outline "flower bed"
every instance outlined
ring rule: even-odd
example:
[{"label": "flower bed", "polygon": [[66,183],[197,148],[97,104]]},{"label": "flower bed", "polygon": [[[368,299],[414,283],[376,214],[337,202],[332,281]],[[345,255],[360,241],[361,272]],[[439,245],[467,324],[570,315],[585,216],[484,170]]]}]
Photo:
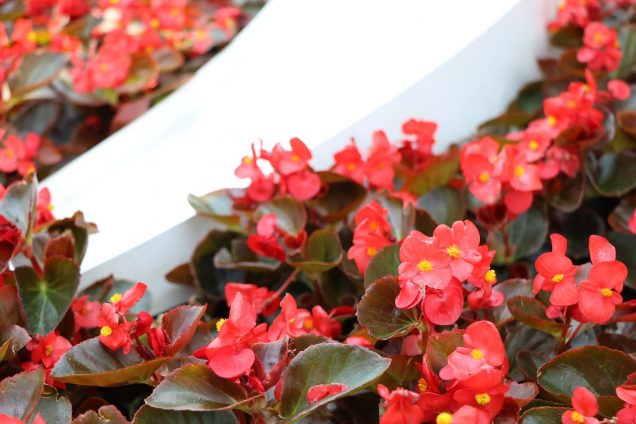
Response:
[{"label": "flower bed", "polygon": [[156,1],[114,0],[87,1],[83,0],[4,0],[0,4],[0,114],[2,121],[0,128],[0,171],[5,185],[30,172],[37,166],[39,178],[44,177],[142,114],[184,83],[210,58],[232,39],[261,5],[262,1],[210,1],[160,0]]},{"label": "flower bed", "polygon": [[634,340],[636,265],[631,253],[635,246],[636,135],[631,85],[636,58],[632,1],[565,1],[550,29],[552,42],[563,50],[558,58],[539,61],[546,78],[526,86],[504,114],[482,125],[474,139],[441,155],[432,154],[437,124],[413,119],[403,123],[403,139],[393,144],[381,130],[375,133],[370,151],[361,153],[353,141],[335,154],[332,169],[318,172],[310,167],[312,153],[299,138],[270,149],[255,145],[236,169],[236,176],[250,180],[248,188],[222,190],[189,200],[197,212],[220,223],[195,246],[191,261],[168,272],[169,281],[198,288],[198,296],[156,318],[144,312],[146,284],[108,278],[78,293],[79,268],[92,227],[79,215],[55,221],[32,176],[9,186],[0,205],[2,220],[0,311],[0,415],[7,422],[143,423],[284,422],[479,423],[632,423],[636,421]]}]

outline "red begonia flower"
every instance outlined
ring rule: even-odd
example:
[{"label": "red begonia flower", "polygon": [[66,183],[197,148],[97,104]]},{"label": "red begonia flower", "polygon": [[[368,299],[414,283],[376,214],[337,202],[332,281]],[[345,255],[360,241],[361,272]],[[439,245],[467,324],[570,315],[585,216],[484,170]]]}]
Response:
[{"label": "red begonia flower", "polygon": [[599,420],[594,417],[598,414],[599,409],[596,397],[587,389],[583,387],[577,387],[574,391],[572,399],[572,405],[575,410],[569,410],[563,413],[562,418],[562,424],[599,424]]},{"label": "red begonia flower", "polygon": [[317,195],[321,188],[321,181],[319,176],[308,168],[290,175],[285,178],[285,185],[290,194],[295,198],[299,200],[307,200],[311,199]]},{"label": "red begonia flower", "polygon": [[392,243],[387,238],[382,235],[364,232],[360,233],[354,233],[353,245],[348,252],[347,257],[355,262],[358,269],[361,274],[364,274],[372,257],[376,255],[380,249]]},{"label": "red begonia flower", "polygon": [[459,318],[463,308],[464,301],[462,285],[459,280],[453,278],[449,284],[443,290],[429,289],[426,290],[426,295],[422,303],[422,309],[427,319],[434,324],[439,325],[453,325]]},{"label": "red begonia flower", "polygon": [[348,145],[340,151],[334,154],[334,159],[335,163],[333,171],[339,174],[348,177],[361,184],[364,182],[365,174],[365,164],[361,154],[354,140],[352,140],[350,145]]},{"label": "red begonia flower", "polygon": [[518,215],[526,212],[531,206],[534,198],[532,192],[524,191],[510,190],[505,194],[504,202],[508,210],[513,213]]},{"label": "red begonia flower", "polygon": [[392,230],[390,223],[387,221],[388,211],[384,208],[376,201],[374,200],[357,211],[354,220],[356,226],[355,231],[358,232],[363,232],[381,234],[390,234]]},{"label": "red begonia flower", "polygon": [[250,302],[245,299],[241,293],[237,293],[231,305],[228,320],[218,320],[217,325],[218,335],[205,347],[196,352],[194,356],[207,358],[209,366],[215,374],[223,378],[234,379],[248,372],[254,363],[255,355],[251,348],[254,343],[267,340],[266,331],[266,324],[256,325],[256,312]]},{"label": "red begonia flower", "polygon": [[601,22],[592,22],[585,27],[584,38],[584,46],[577,51],[577,59],[579,62],[586,63],[589,69],[593,71],[604,71],[611,72],[617,69],[622,59],[622,54],[615,30],[609,28]]},{"label": "red begonia flower", "polygon": [[628,272],[626,267],[621,261],[611,261],[594,264],[589,271],[588,279],[581,282],[580,298],[578,305],[581,311],[589,321],[597,323],[603,323],[609,320],[613,316],[616,306],[622,302],[622,296],[619,294],[622,290]]},{"label": "red begonia flower", "polygon": [[416,393],[402,388],[398,388],[391,392],[382,384],[378,384],[377,389],[380,396],[383,400],[382,404],[384,408],[384,413],[380,418],[380,424],[418,424],[423,422],[424,413],[418,403],[420,396]]},{"label": "red begonia flower", "polygon": [[313,328],[313,319],[311,313],[304,309],[299,309],[295,299],[288,292],[280,303],[281,312],[271,324],[268,332],[268,336],[271,341],[279,340],[286,335],[294,337],[309,333]]},{"label": "red begonia flower", "polygon": [[491,369],[503,366],[506,362],[505,349],[497,328],[490,321],[478,321],[468,326],[463,335],[464,346],[456,348],[456,350],[449,355],[447,365],[440,372],[440,377],[446,380],[465,380],[483,370]]},{"label": "red begonia flower", "polygon": [[114,351],[122,349],[125,354],[129,353],[132,347],[131,332],[131,323],[124,321],[120,323],[120,316],[116,309],[112,304],[107,303],[102,305],[102,308],[98,317],[97,322],[100,327],[99,341],[110,349]]},{"label": "red begonia flower", "polygon": [[614,246],[605,238],[601,236],[595,235],[591,235],[589,238],[589,248],[590,256],[592,264],[598,264],[603,262],[616,261],[616,250]]},{"label": "red begonia flower", "polygon": [[7,220],[0,214],[0,272],[4,271],[8,263],[19,250],[22,243],[22,233],[15,225]]},{"label": "red begonia flower", "polygon": [[501,370],[493,369],[486,369],[462,381],[458,389],[454,392],[453,397],[456,402],[460,405],[468,405],[484,411],[492,418],[498,415],[503,405],[505,395],[508,390],[508,386],[502,383],[504,374]]},{"label": "red begonia flower", "polygon": [[435,133],[437,130],[438,125],[434,122],[424,121],[414,119],[410,119],[402,125],[402,131],[404,134],[412,136],[419,152],[426,155],[432,154],[432,146],[435,140]]},{"label": "red begonia flower", "polygon": [[553,244],[553,251],[540,255],[535,262],[535,267],[538,274],[534,277],[533,288],[535,294],[542,290],[551,291],[550,302],[555,305],[560,306],[566,306],[576,304],[579,298],[579,290],[576,286],[574,277],[577,268],[565,254],[567,243],[563,237],[559,235],[553,234],[550,237]]},{"label": "red begonia flower", "polygon": [[114,306],[116,310],[119,314],[125,314],[138,303],[145,294],[147,289],[147,285],[138,281],[133,287],[127,290],[122,294],[116,293],[110,297],[110,301]]},{"label": "red begonia flower", "polygon": [[433,235],[439,242],[439,247],[445,250],[450,258],[449,263],[453,277],[461,281],[465,280],[471,275],[474,265],[481,260],[481,254],[478,249],[480,241],[480,236],[477,227],[469,220],[462,221],[457,221],[452,224],[452,229],[443,224],[438,225],[434,231]]},{"label": "red begonia flower", "polygon": [[37,209],[37,214],[36,225],[38,226],[46,224],[55,220],[53,213],[52,215],[53,206],[51,203],[51,196],[50,192],[48,188],[44,188],[39,191],[36,207]]},{"label": "red begonia flower", "polygon": [[578,0],[566,0],[559,5],[557,16],[548,26],[550,30],[556,30],[571,25],[577,26],[582,28],[589,24],[593,20],[598,18],[600,14],[601,5],[598,0],[588,0],[584,1]]},{"label": "red begonia flower", "polygon": [[28,343],[27,348],[31,353],[31,360],[35,363],[41,363],[47,370],[53,367],[64,353],[71,349],[72,345],[67,339],[59,335],[54,330],[45,336],[36,335],[35,338]]},{"label": "red begonia flower", "polygon": [[372,146],[370,150],[366,165],[366,170],[368,179],[371,186],[380,189],[382,188],[390,190],[393,188],[393,182],[395,174],[393,166],[401,161],[401,156],[396,147],[391,144],[383,131],[376,131],[373,135]]},{"label": "red begonia flower", "polygon": [[497,201],[501,191],[501,181],[500,176],[495,166],[486,156],[479,154],[474,154],[462,158],[461,162],[462,172],[469,186],[470,192],[481,201],[487,204],[491,204]]},{"label": "red begonia flower", "polygon": [[73,300],[71,306],[74,316],[74,324],[77,329],[83,328],[90,329],[98,326],[97,319],[100,313],[101,303],[94,301],[89,301],[89,295],[85,295]]},{"label": "red begonia flower", "polygon": [[347,385],[336,383],[330,383],[328,384],[320,384],[310,387],[307,393],[307,402],[311,405],[325,398],[341,392],[348,389]]},{"label": "red begonia flower", "polygon": [[291,150],[286,150],[278,143],[270,153],[263,152],[263,158],[270,161],[271,165],[280,175],[285,176],[304,170],[308,167],[308,162],[312,156],[311,152],[303,142],[298,138],[292,138],[290,141]]},{"label": "red begonia flower", "polygon": [[625,81],[619,80],[610,80],[607,85],[607,88],[610,94],[614,99],[622,101],[623,100],[627,100],[631,95],[631,89],[629,85]]},{"label": "red begonia flower", "polygon": [[235,283],[227,283],[224,288],[225,297],[228,306],[230,307],[238,292],[242,294],[246,301],[250,302],[256,311],[266,317],[272,315],[278,309],[280,302],[280,298],[277,296],[266,287],[260,287],[253,284]]},{"label": "red begonia flower", "polygon": [[435,237],[428,237],[418,231],[413,230],[405,239],[400,248],[399,280],[414,283],[422,290],[427,287],[443,290],[451,281],[452,275],[450,264],[451,257],[446,250],[442,249],[439,240]]}]

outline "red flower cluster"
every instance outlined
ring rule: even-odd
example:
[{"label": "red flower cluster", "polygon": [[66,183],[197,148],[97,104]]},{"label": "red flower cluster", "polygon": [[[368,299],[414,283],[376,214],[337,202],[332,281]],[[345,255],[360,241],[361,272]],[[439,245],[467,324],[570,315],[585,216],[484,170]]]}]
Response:
[{"label": "red flower cluster", "polygon": [[390,393],[384,385],[378,385],[378,392],[382,398],[385,411],[381,419],[381,424],[434,422],[444,424],[465,423],[489,424],[494,417],[498,415],[503,406],[508,387],[503,381],[508,369],[508,364],[503,343],[497,330],[493,324],[487,321],[478,321],[468,326],[463,335],[463,347],[456,348],[448,357],[448,364],[440,372],[441,380],[436,377],[424,362],[420,368],[422,373],[417,392],[399,388]]},{"label": "red flower cluster", "polygon": [[570,306],[574,307],[574,315],[579,321],[586,322],[604,323],[610,320],[613,315],[617,304],[622,302],[621,292],[627,276],[627,267],[621,262],[616,260],[615,248],[603,237],[592,235],[589,240],[589,249],[592,262],[587,275],[581,279],[577,285],[576,277],[579,270],[566,255],[567,241],[563,236],[556,234],[551,234],[552,251],[541,255],[537,258],[535,265],[537,272],[533,285],[535,294],[542,290],[550,293],[550,303],[554,306],[550,310],[553,317],[558,316],[564,308]]},{"label": "red flower cluster", "polygon": [[380,249],[390,244],[390,239],[392,231],[391,226],[387,220],[388,212],[381,205],[375,200],[360,209],[356,214],[354,220],[356,226],[354,232],[353,245],[348,252],[348,258],[354,261],[361,275],[365,272],[371,258],[377,254]]},{"label": "red flower cluster", "polygon": [[478,289],[472,293],[471,305],[476,308],[486,308],[498,306],[503,300],[502,294],[492,290],[492,286],[496,281],[496,273],[489,267],[495,252],[489,252],[487,246],[480,246],[480,237],[477,227],[470,221],[456,221],[451,228],[443,224],[438,226],[431,237],[413,230],[406,238],[400,248],[399,282],[401,290],[395,301],[396,307],[404,309],[412,308],[421,302],[424,314],[428,321],[440,325],[449,325],[454,323],[460,316],[464,301],[462,282],[467,280]]},{"label": "red flower cluster", "polygon": [[[40,136],[34,133],[29,133],[23,140],[14,134],[7,135],[3,142],[3,147],[0,147],[0,171],[7,173],[17,172],[22,176],[35,172],[35,161],[41,141]],[[0,139],[2,139],[5,131],[0,127]]]},{"label": "red flower cluster", "polygon": [[599,18],[601,10],[601,3],[597,0],[565,0],[560,4],[556,18],[547,26],[551,30],[557,30],[565,27],[569,25],[573,25],[579,27],[586,27],[590,22]]},{"label": "red flower cluster", "polygon": [[[401,156],[397,148],[390,143],[386,135],[383,131],[375,131],[372,137],[372,143],[365,162],[354,140],[352,140],[351,144],[340,151],[334,154],[335,164],[333,168],[334,172],[348,177],[361,184],[367,179],[370,188],[385,189],[393,191],[395,174],[394,165],[400,162]],[[418,132],[412,125],[408,129],[417,136]]]},{"label": "red flower cluster", "polygon": [[584,42],[584,47],[580,48],[577,53],[577,61],[587,64],[588,69],[592,71],[602,71],[611,72],[617,69],[622,59],[622,54],[616,31],[599,22],[592,22],[585,27]]},{"label": "red flower cluster", "polygon": [[46,374],[46,383],[52,386],[64,388],[64,384],[56,382],[50,375],[50,373],[57,362],[65,352],[71,349],[72,345],[67,339],[53,331],[46,336],[36,335],[34,340],[32,340],[27,344],[27,348],[31,353],[31,361],[21,363],[22,368],[26,370],[36,369],[42,366]]},{"label": "red flower cluster", "polygon": [[[267,201],[274,196],[277,186],[279,194],[283,195],[287,193],[300,200],[306,200],[315,197],[321,187],[320,177],[310,169],[309,162],[312,156],[311,152],[301,140],[293,137],[290,141],[291,150],[285,150],[280,144],[276,144],[271,153],[261,149],[259,156],[252,145],[252,156],[243,157],[241,164],[235,169],[235,175],[240,178],[249,178],[251,183],[246,192],[246,200],[250,202],[262,203]],[[266,175],[258,164],[259,160],[267,161],[275,172]]]},{"label": "red flower cluster", "polygon": [[306,240],[307,236],[305,230],[301,231],[298,235],[294,237],[276,225],[276,216],[273,214],[265,214],[259,219],[256,229],[256,234],[249,235],[247,239],[247,243],[251,250],[259,255],[275,259],[282,262],[286,259],[288,253],[283,246],[287,247],[290,251],[297,251],[302,247]]},{"label": "red flower cluster", "polygon": [[97,323],[100,328],[99,338],[100,342],[112,350],[117,350],[122,349],[125,354],[129,353],[133,345],[132,341],[134,337],[139,337],[149,325],[148,320],[151,317],[147,314],[140,314],[136,320],[132,322],[128,320],[127,315],[128,311],[138,303],[145,293],[147,286],[142,283],[137,283],[136,285],[122,294],[117,293],[110,297],[110,303],[103,304],[97,319]]},{"label": "red flower cluster", "polygon": [[[514,214],[524,213],[531,205],[533,200],[533,194],[543,189],[543,180],[550,180],[562,173],[573,179],[579,171],[580,163],[578,150],[580,141],[596,137],[602,130],[603,113],[594,106],[616,99],[624,99],[629,97],[629,88],[623,81],[613,80],[608,85],[609,92],[597,90],[596,83],[592,74],[586,73],[587,83],[574,82],[570,84],[568,90],[557,96],[544,99],[543,106],[546,117],[532,121],[524,131],[508,134],[507,139],[513,142],[502,146],[491,137],[486,137],[470,142],[461,148],[461,169],[471,192],[476,198],[487,204],[493,204],[499,201],[502,192],[505,193],[503,200],[508,210]],[[555,142],[558,137],[560,141],[559,146]]]}]

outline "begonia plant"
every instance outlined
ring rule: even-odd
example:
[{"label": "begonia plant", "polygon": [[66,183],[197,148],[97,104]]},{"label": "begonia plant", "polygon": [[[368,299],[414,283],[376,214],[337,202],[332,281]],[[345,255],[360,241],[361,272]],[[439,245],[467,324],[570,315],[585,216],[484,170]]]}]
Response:
[{"label": "begonia plant", "polygon": [[153,317],[148,313],[147,284],[107,278],[79,291],[79,267],[93,226],[80,215],[56,220],[51,213],[49,193],[39,194],[33,175],[8,187],[2,199],[0,317],[0,422],[67,423],[411,423],[462,424],[515,423],[533,424],[636,423],[636,260],[636,139],[634,97],[630,84],[636,79],[636,8],[631,0],[564,1],[549,29],[552,42],[562,49],[559,58],[538,61],[545,77],[524,87],[504,114],[483,124],[473,136],[440,154],[434,152],[436,123],[413,119],[404,122],[401,139],[392,141],[382,130],[374,133],[367,152],[353,141],[334,154],[334,166],[321,172],[311,168],[312,153],[298,137],[285,144],[254,146],[236,168],[236,176],[249,180],[246,188],[222,190],[188,199],[199,215],[215,220],[215,227],[195,247],[190,261],[167,272],[167,280],[198,289],[190,302]]}]

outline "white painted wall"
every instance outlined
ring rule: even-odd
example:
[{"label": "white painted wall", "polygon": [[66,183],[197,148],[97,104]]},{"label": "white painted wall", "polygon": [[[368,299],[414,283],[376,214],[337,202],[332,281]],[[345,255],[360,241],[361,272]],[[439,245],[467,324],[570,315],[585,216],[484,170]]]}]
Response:
[{"label": "white painted wall", "polygon": [[548,51],[545,24],[555,8],[555,0],[272,0],[228,48],[203,67],[192,81],[149,112],[43,182],[51,189],[58,217],[80,210],[101,229],[91,239],[83,268],[85,284],[109,274],[148,282],[154,295],[154,312],[182,301],[188,292],[164,282],[163,273],[188,259],[196,242],[203,237],[210,223],[194,216],[186,200],[187,193],[203,194],[219,188],[244,184],[232,172],[253,141],[262,138],[268,147],[297,135],[317,152],[313,163],[318,169],[331,165],[331,155],[354,135],[363,148],[373,130],[382,128],[397,137],[402,122],[411,116],[440,122],[438,149],[469,135],[477,124],[501,112],[520,87],[538,76],[535,59]]}]

